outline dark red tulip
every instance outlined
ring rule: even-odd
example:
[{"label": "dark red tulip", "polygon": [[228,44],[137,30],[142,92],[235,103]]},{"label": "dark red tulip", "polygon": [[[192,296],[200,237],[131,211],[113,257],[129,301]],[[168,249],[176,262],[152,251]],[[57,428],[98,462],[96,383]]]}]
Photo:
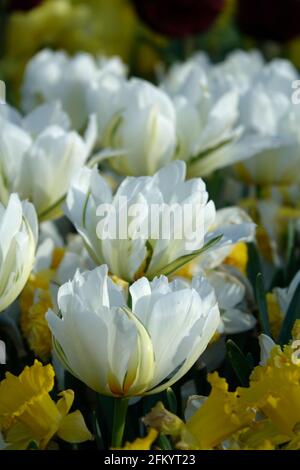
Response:
[{"label": "dark red tulip", "polygon": [[225,0],[133,0],[137,12],[142,21],[146,23],[150,28],[164,35],[176,38],[197,34],[208,30],[216,18],[223,9],[225,4]]},{"label": "dark red tulip", "polygon": [[244,33],[259,39],[268,39],[281,42],[284,42],[300,35],[300,0],[239,0],[238,7],[237,19],[240,30]]},{"label": "dark red tulip", "polygon": [[7,3],[9,12],[10,11],[28,11],[34,8],[39,5],[43,1],[41,0],[8,0]]}]

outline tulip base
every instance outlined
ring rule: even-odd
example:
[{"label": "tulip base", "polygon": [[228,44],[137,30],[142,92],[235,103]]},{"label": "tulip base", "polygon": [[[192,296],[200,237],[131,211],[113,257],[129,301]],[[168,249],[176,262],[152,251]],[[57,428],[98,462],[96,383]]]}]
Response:
[{"label": "tulip base", "polygon": [[122,445],[123,438],[126,421],[126,418],[129,400],[127,398],[119,399],[116,398],[114,404],[113,428],[112,433],[112,447],[121,447]]}]

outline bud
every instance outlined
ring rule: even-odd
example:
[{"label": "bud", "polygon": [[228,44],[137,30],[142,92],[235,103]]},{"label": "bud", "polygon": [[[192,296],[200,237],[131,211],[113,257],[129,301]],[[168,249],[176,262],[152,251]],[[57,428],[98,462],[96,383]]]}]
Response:
[{"label": "bud", "polygon": [[145,425],[155,429],[164,434],[175,436],[179,436],[183,427],[184,423],[177,416],[166,410],[162,402],[158,402],[155,406],[142,420]]}]

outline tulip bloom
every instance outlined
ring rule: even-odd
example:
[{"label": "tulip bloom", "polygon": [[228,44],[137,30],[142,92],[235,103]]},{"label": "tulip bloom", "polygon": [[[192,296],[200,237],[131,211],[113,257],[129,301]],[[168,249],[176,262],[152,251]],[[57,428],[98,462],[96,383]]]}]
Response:
[{"label": "tulip bloom", "polygon": [[87,90],[87,99],[89,112],[97,115],[98,131],[98,143],[104,148],[109,148],[120,152],[120,156],[112,157],[108,162],[118,173],[137,176],[146,175],[151,175],[160,168],[171,161],[175,154],[177,142],[176,133],[176,117],[174,107],[170,99],[164,91],[144,80],[138,79],[125,80],[112,74],[106,74],[93,82]]},{"label": "tulip bloom", "polygon": [[151,283],[144,277],[130,286],[131,308],[128,307],[123,291],[109,278],[107,266],[103,266],[81,274],[77,272],[73,280],[65,284],[59,289],[58,298],[59,316],[49,309],[46,317],[54,337],[54,347],[59,357],[67,369],[91,388],[99,393],[121,398],[158,393],[175,383],[188,371],[203,352],[215,332],[219,322],[219,312],[214,292],[206,280],[200,277],[194,279],[190,288],[179,281],[169,283],[166,277],[155,278]]},{"label": "tulip bloom", "polygon": [[71,177],[80,167],[84,165],[92,149],[96,135],[95,122],[91,120],[84,138],[74,131],[70,131],[68,118],[58,103],[44,104],[22,119],[16,112],[10,111],[0,117],[0,152],[1,180],[0,199],[6,203],[10,193],[16,192],[24,199],[28,199],[35,205],[39,218],[44,220],[60,216],[60,205],[67,191]]},{"label": "tulip bloom", "polygon": [[[160,170],[153,177],[125,178],[114,196],[103,178],[98,173],[97,169],[91,170],[85,167],[74,177],[67,197],[65,212],[84,240],[90,254],[97,265],[107,264],[112,273],[127,281],[131,281],[145,275],[150,278],[162,273],[164,268],[183,256],[201,248],[210,241],[219,236],[223,236],[216,248],[247,239],[253,231],[253,224],[245,223],[214,228],[215,215],[216,215],[214,203],[209,198],[204,182],[200,178],[185,181],[186,163],[177,161]],[[160,203],[155,210],[159,227],[169,224],[170,236],[164,238],[160,232],[155,239],[149,229],[153,219],[153,208],[156,203]],[[106,227],[112,221],[119,227],[124,220],[129,223],[124,238],[121,233],[107,234]],[[138,229],[131,224],[131,208],[140,203],[142,204]],[[107,205],[114,210],[105,216],[97,211]],[[190,216],[176,217],[176,214],[183,215],[185,206],[190,209]],[[175,206],[177,212],[170,218],[170,209]],[[127,204],[123,204],[124,198]]]},{"label": "tulip bloom", "polygon": [[33,205],[27,202],[21,202],[17,194],[12,194],[9,199],[7,209],[0,203],[0,246],[1,250],[0,263],[0,312],[4,310],[15,300],[22,290],[31,272],[34,263],[35,253],[37,243],[38,229],[37,217]]},{"label": "tulip bloom", "polygon": [[90,82],[107,73],[111,73],[121,77],[126,76],[126,67],[118,57],[108,58],[99,56],[96,60],[91,54],[85,53],[77,53],[73,58],[63,51],[54,51],[50,49],[43,49],[31,58],[28,62],[25,71],[22,90],[22,106],[25,112],[30,112],[42,102],[48,103],[54,101],[59,101],[71,120],[72,128],[77,130],[81,130],[86,126],[88,119],[88,112],[86,100],[86,90]]}]

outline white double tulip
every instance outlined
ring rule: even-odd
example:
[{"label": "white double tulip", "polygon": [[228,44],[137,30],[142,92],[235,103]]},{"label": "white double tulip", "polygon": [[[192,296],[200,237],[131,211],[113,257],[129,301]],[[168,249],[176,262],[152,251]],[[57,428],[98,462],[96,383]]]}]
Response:
[{"label": "white double tulip", "polygon": [[140,79],[132,79],[128,81],[121,80],[114,75],[107,75],[92,83],[88,91],[89,112],[97,115],[99,132],[98,137],[99,144],[103,147],[112,149],[120,152],[120,156],[115,156],[109,160],[110,164],[118,173],[137,176],[146,175],[151,175],[174,158],[177,143],[176,134],[176,118],[174,106],[166,93],[148,82]]},{"label": "white double tulip", "polygon": [[0,203],[0,312],[4,310],[15,300],[22,290],[30,274],[33,267],[37,242],[38,230],[37,216],[33,206],[27,202],[21,202],[17,194],[12,194],[9,199],[8,204],[6,208]]},{"label": "white double tulip", "polygon": [[72,282],[66,283],[59,289],[58,296],[59,316],[50,310],[46,317],[54,337],[54,347],[59,357],[67,369],[91,388],[99,393],[119,397],[127,397],[158,393],[179,380],[190,368],[203,352],[218,326],[219,318],[218,308],[213,290],[204,278],[195,278],[190,288],[178,280],[169,284],[166,277],[155,278],[151,283],[146,278],[142,278],[130,286],[131,305],[130,309],[121,290],[108,276],[107,266],[102,266],[92,271],[81,274],[77,272]]},{"label": "white double tulip", "polygon": [[35,55],[28,63],[26,68],[22,92],[23,99],[22,103],[24,111],[29,112],[42,102],[61,101],[64,110],[68,113],[71,120],[73,129],[82,130],[86,124],[88,119],[88,112],[86,100],[86,90],[90,82],[98,77],[107,73],[111,73],[120,76],[126,76],[126,68],[119,58],[109,58],[101,57],[95,58],[91,55],[87,53],[78,53],[73,57],[68,56],[65,52],[61,51],[57,52],[49,49],[45,49]]},{"label": "white double tulip", "polygon": [[[239,117],[240,110],[239,105],[240,96],[249,89],[255,76],[263,67],[263,61],[257,53],[248,54],[239,52],[229,57],[222,63],[213,66],[203,59],[202,55],[197,55],[184,63],[173,66],[161,83],[161,87],[171,96],[176,110],[176,120],[178,143],[175,157],[187,161],[190,176],[206,176],[218,169],[232,165],[237,162],[246,161],[253,155],[265,149],[271,149],[278,146],[278,141],[259,134],[255,129],[246,129]],[[251,69],[251,74],[247,75],[248,69]]]},{"label": "white double tulip", "polygon": [[241,129],[237,128],[236,124],[238,116],[238,93],[234,90],[223,90],[217,83],[210,79],[210,68],[205,65],[196,57],[181,65],[178,64],[174,66],[161,84],[161,86],[172,98],[176,111],[176,125],[178,141],[176,157],[188,161],[190,168],[190,172],[194,175],[205,175],[210,173],[215,169],[231,163],[227,159],[226,152],[223,152],[224,158],[217,157],[217,162],[215,162],[215,151],[220,156],[219,148],[227,145],[237,139],[241,133]]},{"label": "white double tulip", "polygon": [[96,136],[96,127],[95,120],[91,119],[84,138],[75,132],[69,130],[69,121],[67,117],[62,111],[60,105],[56,104],[46,104],[39,107],[23,119],[12,113],[7,113],[7,117],[0,116],[0,150],[1,184],[0,194],[2,201],[6,203],[10,193],[17,192],[22,199],[28,199],[34,204],[40,219],[48,219],[60,215],[60,204],[68,189],[71,178],[78,169],[84,165],[93,147]]},{"label": "white double tulip", "polygon": [[299,184],[300,180],[299,172],[300,158],[300,143],[299,132],[300,106],[292,103],[292,81],[298,79],[298,75],[289,62],[283,61],[275,61],[265,66],[257,76],[248,92],[241,97],[240,104],[240,122],[246,133],[255,133],[258,140],[269,140],[269,145],[264,149],[257,149],[251,158],[237,164],[235,171],[237,177],[247,183],[261,186],[270,185],[286,185]]},{"label": "white double tulip", "polygon": [[[98,173],[96,169],[83,168],[73,179],[67,198],[65,212],[83,238],[90,254],[98,265],[107,264],[112,273],[127,281],[131,281],[143,275],[150,277],[167,272],[163,269],[181,257],[201,248],[208,242],[218,236],[223,236],[217,247],[225,246],[248,238],[253,231],[253,225],[248,223],[237,225],[229,224],[225,227],[217,227],[214,231],[215,211],[214,203],[208,199],[205,183],[199,178],[185,181],[186,165],[181,161],[176,161],[161,169],[153,177],[125,178],[114,196],[104,179]],[[157,237],[152,236],[149,226],[153,221],[153,207],[158,219],[159,228],[170,222],[170,232],[165,236],[159,232]],[[142,204],[139,216],[139,224],[130,227],[133,204]],[[115,222],[117,230],[113,233],[108,233],[111,219]],[[107,207],[102,204],[113,208],[113,212],[97,212],[99,207]],[[119,229],[124,220],[128,222],[126,233]],[[169,208],[175,208],[174,219],[170,216]],[[190,210],[189,214],[184,212],[187,206]]]}]

